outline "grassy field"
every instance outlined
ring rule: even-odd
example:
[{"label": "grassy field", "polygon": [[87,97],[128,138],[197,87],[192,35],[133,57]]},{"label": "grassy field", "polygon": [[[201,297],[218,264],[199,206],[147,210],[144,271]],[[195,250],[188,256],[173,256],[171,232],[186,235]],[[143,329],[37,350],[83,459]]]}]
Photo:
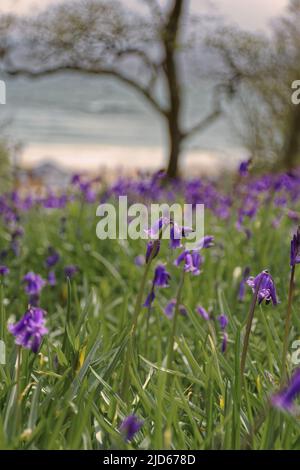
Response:
[{"label": "grassy field", "polygon": [[[155,177],[136,180],[121,180],[108,189],[100,182],[81,182],[76,178],[66,193],[57,199],[52,193],[39,198],[14,193],[1,195],[0,265],[9,267],[9,273],[1,274],[1,336],[6,348],[6,363],[0,366],[0,448],[8,449],[300,449],[300,426],[296,409],[285,411],[271,405],[270,398],[289,382],[287,377],[282,383],[282,356],[290,277],[290,243],[300,218],[300,175],[267,175],[260,177],[238,176],[222,186],[199,180],[173,182],[167,185]],[[170,249],[168,241],[162,239],[159,254],[146,265],[143,261],[147,244],[144,240],[99,240],[96,235],[96,208],[100,201],[116,202],[119,194],[127,194],[131,201],[193,202],[205,203],[205,234],[215,237],[213,246],[200,250],[204,261],[197,276],[173,264],[183,249]],[[253,295],[243,276],[245,268],[254,277],[267,268],[276,286],[279,304],[256,304],[244,374],[239,371],[248,315]],[[46,311],[46,333],[37,352],[18,345],[7,326],[19,321],[31,302]],[[300,273],[296,265],[294,290],[291,305],[291,325],[288,330],[287,376],[291,376],[297,366],[291,362],[292,342],[300,337]],[[169,287],[156,286],[156,296],[150,309],[142,306],[151,288],[155,267],[163,263],[170,276]],[[29,272],[39,274],[45,281],[38,298],[30,298],[23,278]],[[124,430],[124,419],[132,414],[139,420],[138,430],[131,440]],[[178,299],[171,317],[164,312],[171,299]],[[228,319],[228,326],[222,326],[219,317],[223,313]],[[208,313],[208,319],[199,314],[199,305]],[[60,259],[46,260],[55,253]]]}]

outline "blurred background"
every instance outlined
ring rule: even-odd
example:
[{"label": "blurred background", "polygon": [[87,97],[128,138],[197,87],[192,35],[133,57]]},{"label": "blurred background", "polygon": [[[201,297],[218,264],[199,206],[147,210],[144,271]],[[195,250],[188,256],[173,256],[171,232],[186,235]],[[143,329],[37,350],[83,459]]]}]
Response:
[{"label": "blurred background", "polygon": [[260,168],[290,168],[297,166],[300,146],[300,107],[291,103],[291,83],[300,78],[300,2],[285,0],[178,0],[127,0],[113,1],[81,0],[67,1],[45,0],[41,3],[30,0],[0,0],[0,79],[5,80],[7,88],[6,105],[0,105],[1,160],[6,168],[9,153],[18,166],[54,176],[54,180],[67,171],[82,170],[94,171],[105,168],[109,171],[167,168],[170,176],[177,176],[177,172],[215,174],[238,167],[239,162],[250,159]]}]

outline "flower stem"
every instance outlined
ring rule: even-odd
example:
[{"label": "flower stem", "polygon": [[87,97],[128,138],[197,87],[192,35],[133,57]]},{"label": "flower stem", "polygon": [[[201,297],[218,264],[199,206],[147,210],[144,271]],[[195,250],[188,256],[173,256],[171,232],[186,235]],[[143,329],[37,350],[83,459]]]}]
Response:
[{"label": "flower stem", "polygon": [[135,305],[130,332],[129,335],[128,343],[126,347],[125,358],[124,364],[123,377],[121,389],[121,395],[126,402],[127,398],[129,387],[130,370],[131,362],[131,354],[133,350],[133,343],[138,321],[138,317],[141,310],[147,278],[150,270],[151,265],[159,240],[156,240],[153,245],[152,251],[147,264],[146,265],[142,278]]},{"label": "flower stem", "polygon": [[68,329],[70,321],[71,313],[71,293],[72,295],[71,286],[71,282],[69,276],[67,279],[67,293],[68,291],[67,300],[67,307],[65,324],[64,337],[63,336],[62,350],[65,354],[66,351],[68,335]]},{"label": "flower stem", "polygon": [[[178,318],[179,313],[179,309],[181,301],[182,292],[184,284],[185,271],[183,269],[181,276],[180,282],[178,288],[176,299],[175,309],[170,337],[169,340],[167,356],[167,362],[166,367],[169,371],[170,370],[172,366],[174,353],[174,343],[176,334]],[[169,375],[167,381],[167,387],[168,385],[169,379]]]},{"label": "flower stem", "polygon": [[244,373],[245,367],[246,359],[249,343],[250,334],[255,311],[255,308],[261,283],[261,279],[257,285],[254,293],[252,299],[248,315],[248,317],[246,329],[242,354],[241,359],[241,365],[240,367],[241,373],[242,378]]},{"label": "flower stem", "polygon": [[149,261],[146,265],[143,276],[141,282],[136,302],[132,321],[131,331],[130,333],[132,337],[134,337],[137,326],[138,319],[139,313],[142,307],[143,298],[147,279],[151,264],[152,259],[149,259]]},{"label": "flower stem", "polygon": [[20,415],[21,411],[20,394],[21,385],[20,381],[21,363],[21,355],[22,353],[21,346],[18,346],[17,352],[16,373],[16,396],[15,400],[16,408],[16,429],[17,433],[19,433],[20,427]]},{"label": "flower stem", "polygon": [[5,339],[6,335],[5,332],[6,332],[5,328],[6,322],[5,314],[4,299],[4,287],[2,282],[0,282],[0,320],[1,324],[0,329],[0,338],[5,344]]},{"label": "flower stem", "polygon": [[282,358],[281,369],[281,385],[283,385],[285,381],[287,372],[287,367],[286,360],[287,362],[288,342],[291,322],[292,306],[294,288],[295,266],[293,264],[291,271],[289,287],[288,300],[287,311],[285,325],[285,330],[283,342]]}]

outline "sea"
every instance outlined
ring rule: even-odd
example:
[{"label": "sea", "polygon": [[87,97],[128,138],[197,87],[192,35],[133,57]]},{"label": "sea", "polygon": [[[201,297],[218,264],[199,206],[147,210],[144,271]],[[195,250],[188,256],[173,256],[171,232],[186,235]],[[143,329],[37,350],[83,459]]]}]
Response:
[{"label": "sea", "polygon": [[[100,168],[117,169],[150,169],[161,168],[166,165],[167,151],[167,135],[164,121],[137,92],[110,77],[89,77],[78,74],[67,73],[49,77],[34,79],[20,77],[4,79],[6,84],[6,105],[0,105],[0,117],[1,133],[21,147],[16,157],[20,164],[27,167],[35,166],[47,162],[73,170],[95,170]],[[212,171],[219,171],[225,167],[234,167],[246,154],[246,150],[242,148],[230,111],[203,132],[198,134],[185,145],[181,163],[184,168],[198,167],[203,170]],[[204,117],[211,109],[214,97],[214,84],[208,79],[193,79],[184,89],[184,101],[183,120],[187,126],[194,124]]]}]

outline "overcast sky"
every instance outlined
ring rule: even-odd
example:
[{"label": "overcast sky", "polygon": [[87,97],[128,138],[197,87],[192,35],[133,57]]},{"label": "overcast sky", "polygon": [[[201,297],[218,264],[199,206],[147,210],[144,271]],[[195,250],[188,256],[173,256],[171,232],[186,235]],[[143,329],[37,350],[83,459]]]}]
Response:
[{"label": "overcast sky", "polygon": [[[203,11],[203,6],[205,6],[206,11],[210,12],[219,13],[226,16],[230,20],[242,26],[253,30],[258,29],[265,28],[272,17],[276,16],[281,13],[289,0],[185,0],[190,2],[191,7],[193,11],[198,12]],[[16,11],[20,12],[27,11],[34,5],[39,8],[43,5],[58,2],[63,0],[1,0],[0,11]],[[144,0],[121,0],[126,4],[131,5],[137,5]]]}]

